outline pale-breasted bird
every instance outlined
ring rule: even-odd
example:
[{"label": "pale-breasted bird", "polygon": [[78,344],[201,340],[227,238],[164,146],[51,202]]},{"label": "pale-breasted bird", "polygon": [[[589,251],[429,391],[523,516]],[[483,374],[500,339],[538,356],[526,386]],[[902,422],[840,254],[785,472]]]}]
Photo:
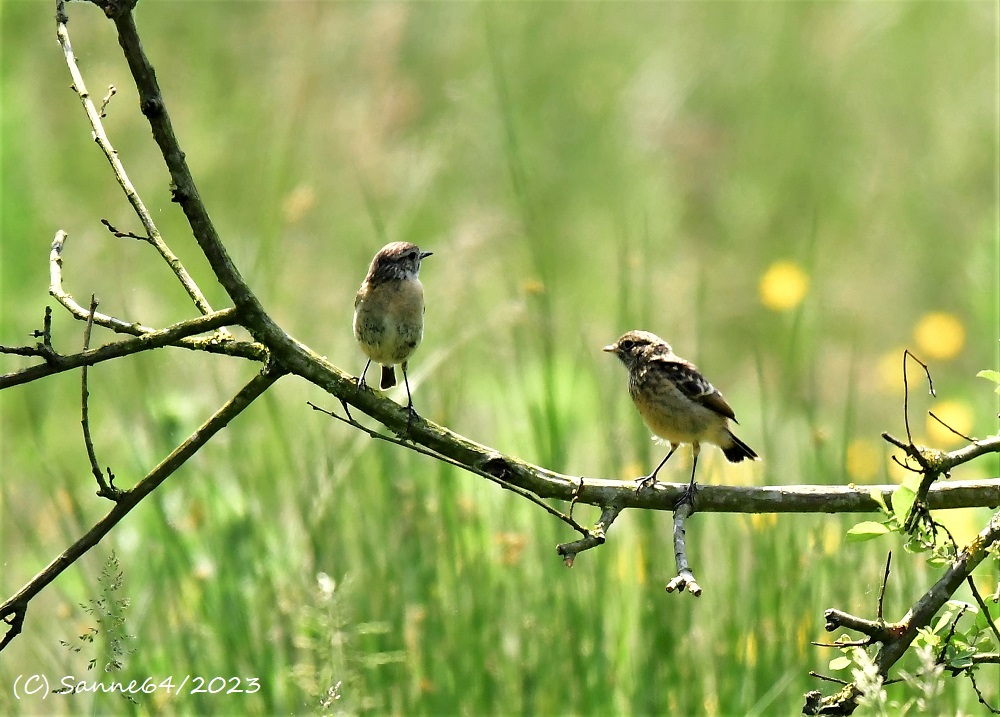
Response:
[{"label": "pale-breasted bird", "polygon": [[419,277],[421,261],[432,254],[408,242],[393,242],[385,246],[374,256],[365,279],[356,295],[353,325],[354,334],[368,361],[357,383],[359,390],[365,383],[365,375],[372,361],[382,365],[380,388],[387,389],[396,385],[394,365],[401,364],[408,397],[407,409],[411,414],[415,413],[407,377],[407,362],[422,340],[425,308],[423,290]]},{"label": "pale-breasted bird", "polygon": [[694,364],[675,355],[669,343],[647,331],[628,331],[614,344],[604,347],[604,351],[614,353],[629,371],[628,388],[634,404],[649,429],[657,436],[669,442],[669,453],[649,475],[638,479],[638,491],[655,484],[658,472],[681,444],[691,444],[693,453],[693,463],[690,481],[681,502],[694,500],[695,474],[701,443],[711,443],[720,447],[728,461],[735,463],[747,459],[758,460],[758,456],[749,446],[734,435],[729,426],[729,421],[737,422],[733,410],[721,394],[698,370]]}]

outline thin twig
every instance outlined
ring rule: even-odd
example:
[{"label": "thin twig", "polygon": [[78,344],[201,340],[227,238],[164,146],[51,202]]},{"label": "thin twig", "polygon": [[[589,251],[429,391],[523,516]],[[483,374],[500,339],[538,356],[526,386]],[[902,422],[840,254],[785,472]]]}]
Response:
[{"label": "thin twig", "polygon": [[903,360],[904,398],[904,421],[908,442],[912,445],[912,436],[909,423],[908,412],[908,395],[909,391],[907,371],[907,357],[911,358],[915,361],[924,369],[927,379],[929,387],[929,392],[932,397],[936,395],[928,366],[907,349],[904,349]]},{"label": "thin twig", "polygon": [[[99,488],[97,495],[116,502],[122,493],[113,484],[114,475],[108,467],[108,480],[106,480],[97,459],[90,428],[89,409],[88,364],[83,364],[81,372],[81,393],[82,413],[81,422],[85,444],[92,472],[98,484]],[[93,315],[99,303],[96,296],[92,295],[90,306],[90,319],[87,323],[84,333],[83,350],[86,353],[89,349],[93,324]]]},{"label": "thin twig", "polygon": [[58,361],[59,356],[52,346],[51,336],[52,311],[50,306],[46,306],[43,321],[43,328],[32,331],[29,335],[34,338],[43,340],[32,346],[6,346],[0,345],[0,354],[16,355],[42,358],[48,362]]},{"label": "thin twig", "polygon": [[110,221],[105,218],[100,219],[101,224],[105,226],[112,235],[117,238],[130,238],[149,243],[152,243],[149,236],[144,236],[136,234],[132,232],[124,232],[117,229]]},{"label": "thin twig", "polygon": [[971,670],[966,673],[968,676],[979,701],[983,705],[993,714],[1000,714],[1000,708],[993,707],[992,705],[987,702],[975,679],[975,675]]},{"label": "thin twig", "polygon": [[810,644],[817,647],[830,648],[859,647],[864,647],[869,645],[873,642],[871,638],[866,637],[864,640],[839,640],[832,643],[829,643],[817,641],[811,641]]},{"label": "thin twig", "polygon": [[115,95],[117,91],[114,85],[110,83],[107,95],[103,99],[100,107],[99,114],[100,118],[106,118],[106,112],[111,100]]},{"label": "thin twig", "polygon": [[584,480],[581,475],[579,486],[577,490],[574,493],[570,502],[569,512],[568,515],[572,518],[574,509],[579,499],[579,490],[581,490],[584,484]]},{"label": "thin twig", "polygon": [[810,676],[822,680],[846,686],[850,683],[842,679],[824,675],[814,671],[809,671],[808,674]]},{"label": "thin twig", "polygon": [[928,415],[952,433],[973,444],[977,442],[974,438],[968,436],[955,429],[940,418],[931,411],[928,411]]},{"label": "thin twig", "polygon": [[149,242],[154,246],[178,279],[199,311],[206,315],[213,312],[212,307],[178,258],[163,240],[150,213],[134,188],[118,155],[107,135],[101,119],[103,111],[115,91],[113,85],[99,112],[95,106],[88,92],[71,45],[64,6],[60,1],[57,10],[57,36],[73,81],[73,88],[79,97],[93,129],[93,137],[110,164],[120,186],[147,233]]},{"label": "thin twig", "polygon": [[33,332],[33,337],[42,339],[40,346],[43,350],[43,356],[48,355],[54,355],[55,352],[52,346],[52,311],[51,307],[46,305],[43,320],[43,328],[40,335],[38,331]]},{"label": "thin twig", "polygon": [[0,346],[0,354],[16,355],[28,357],[40,357],[45,358],[46,356],[43,352],[42,345],[40,344],[33,346]]},{"label": "thin twig", "polygon": [[944,660],[947,648],[956,633],[958,623],[966,611],[968,607],[967,605],[962,605],[952,622],[949,629],[948,633],[943,641],[938,655],[936,659],[936,664],[944,664]]},{"label": "thin twig", "polygon": [[[899,460],[895,455],[890,456],[891,460],[901,467],[908,471],[918,474],[922,472],[919,468],[915,468],[910,465],[909,464]],[[883,437],[887,435],[889,434],[883,434]]]},{"label": "thin twig", "polygon": [[429,449],[392,435],[380,433],[354,420],[349,413],[347,418],[307,401],[307,405],[315,410],[347,424],[367,434],[373,438],[408,448],[418,453],[480,476],[487,479],[543,508],[550,514],[566,523],[582,534],[587,535],[587,529],[568,516],[550,506],[533,494],[520,487],[478,468],[460,462]]},{"label": "thin twig", "polygon": [[884,623],[884,614],[883,610],[884,598],[888,579],[889,578],[892,552],[888,551],[884,574],[878,597],[877,608],[877,621]]},{"label": "thin twig", "polygon": [[994,621],[990,613],[990,610],[979,591],[971,574],[966,580],[974,597],[991,630],[996,638],[998,646],[1000,646],[1000,630]]},{"label": "thin twig", "polygon": [[951,532],[943,523],[932,521],[933,534],[934,538],[934,545],[928,546],[932,548],[936,546],[937,530],[940,529],[944,531],[948,539],[948,547],[950,547],[950,552],[945,548],[942,550],[947,553],[947,557],[952,559],[958,554],[959,548],[958,544]]}]

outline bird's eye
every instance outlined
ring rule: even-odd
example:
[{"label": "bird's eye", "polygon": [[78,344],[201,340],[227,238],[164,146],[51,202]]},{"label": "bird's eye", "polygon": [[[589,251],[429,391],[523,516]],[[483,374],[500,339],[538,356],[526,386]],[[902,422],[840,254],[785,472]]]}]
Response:
[{"label": "bird's eye", "polygon": [[626,340],[620,343],[621,348],[626,351],[630,351],[635,346],[635,342],[631,340]]}]

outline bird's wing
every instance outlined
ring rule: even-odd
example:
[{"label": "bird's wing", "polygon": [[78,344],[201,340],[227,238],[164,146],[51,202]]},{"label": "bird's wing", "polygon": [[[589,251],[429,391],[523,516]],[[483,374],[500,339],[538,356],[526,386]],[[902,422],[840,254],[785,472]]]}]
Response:
[{"label": "bird's wing", "polygon": [[694,365],[687,361],[677,358],[670,360],[659,359],[667,374],[682,393],[688,398],[725,417],[736,421],[734,411],[718,390],[700,373]]}]

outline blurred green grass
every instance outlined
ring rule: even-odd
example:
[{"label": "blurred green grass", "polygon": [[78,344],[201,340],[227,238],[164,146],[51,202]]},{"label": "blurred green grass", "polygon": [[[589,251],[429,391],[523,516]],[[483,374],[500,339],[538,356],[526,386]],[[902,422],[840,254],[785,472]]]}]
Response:
[{"label": "blurred green grass", "polygon": [[[428,297],[427,336],[411,368],[418,411],[468,436],[559,471],[633,478],[661,458],[626,398],[624,374],[599,348],[630,328],[649,328],[698,363],[737,409],[743,437],[765,457],[754,469],[728,466],[713,452],[701,480],[764,484],[895,481],[877,433],[901,430],[901,394],[885,376],[927,312],[946,311],[965,327],[966,343],[953,357],[931,362],[938,393],[968,410],[976,436],[996,432],[996,399],[975,371],[999,365],[996,4],[525,4],[173,3],[142,0],[137,20],[204,198],[239,267],[282,325],[348,371],[363,366],[349,329],[353,295],[373,252],[386,240],[411,240],[436,253],[422,272]],[[79,605],[98,594],[96,575],[114,547],[125,575],[135,647],[126,674],[260,677],[257,695],[159,695],[136,706],[109,695],[16,702],[1,688],[4,713],[317,713],[326,690],[342,683],[331,711],[421,714],[541,713],[795,714],[832,655],[815,648],[827,606],[871,614],[888,545],[842,545],[853,516],[697,516],[689,526],[690,557],[706,593],[699,600],[662,594],[672,563],[668,515],[624,514],[604,545],[565,569],[553,547],[571,536],[550,518],[489,483],[359,435],[306,408],[322,394],[286,378],[30,607],[25,630],[0,660],[0,686],[28,672],[87,677],[85,660],[58,646],[89,625]],[[86,125],[54,39],[50,3],[7,1],[1,6],[0,343],[22,344],[42,320],[51,235],[67,230],[66,286],[79,298],[96,292],[109,312],[158,326],[191,314],[183,295],[145,246],[109,237],[98,220],[136,227]],[[4,594],[10,594],[102,514],[77,431],[78,376],[64,376],[0,393]],[[125,486],[139,478],[256,369],[223,359],[162,351],[93,369],[91,409],[99,455]],[[109,24],[92,6],[70,4],[71,35],[93,96],[117,86],[107,130],[165,237],[216,305],[226,304],[175,207]],[[808,296],[787,313],[763,307],[757,288],[768,266],[790,260],[809,275]],[[935,575],[906,557],[895,561],[886,614],[900,616]],[[941,712],[975,712],[976,698],[964,684],[948,685]],[[55,311],[56,346],[67,353],[79,345],[80,327]],[[864,476],[848,471],[856,446],[874,451],[877,466]],[[960,535],[980,526],[984,511],[947,516]],[[956,470],[956,477],[997,476],[996,459]],[[914,394],[912,417],[931,404]],[[24,363],[3,355],[3,372]]]}]

